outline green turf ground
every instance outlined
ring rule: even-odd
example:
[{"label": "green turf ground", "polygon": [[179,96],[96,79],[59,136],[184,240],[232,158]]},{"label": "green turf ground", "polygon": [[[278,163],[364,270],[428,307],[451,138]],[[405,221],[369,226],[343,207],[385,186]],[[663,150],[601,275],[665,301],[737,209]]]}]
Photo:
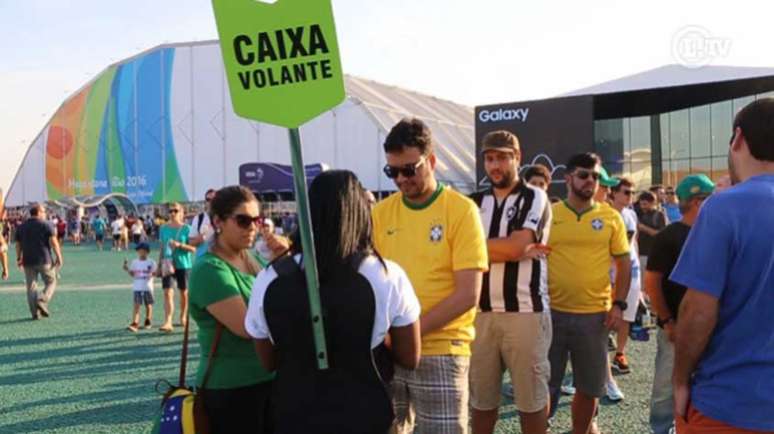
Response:
[{"label": "green turf ground", "polygon": [[[75,247],[68,245],[64,248],[65,264],[57,292],[51,306],[52,318],[35,321],[29,319],[21,272],[13,267],[9,281],[0,283],[0,433],[147,433],[160,399],[153,389],[157,379],[176,379],[182,335],[181,329],[168,336],[154,329],[133,334],[124,329],[130,323],[132,300],[130,280],[120,267],[124,257],[132,258],[134,253],[98,252],[90,245]],[[648,407],[656,342],[652,340],[646,343],[632,342],[629,351],[633,374],[616,377],[627,398],[619,404],[603,402],[599,423],[603,433],[630,434],[647,433]],[[497,433],[519,433],[518,416],[511,402],[502,408]],[[552,432],[562,433],[570,430],[569,399],[565,397],[561,401]],[[157,282],[154,324],[158,327],[162,316],[161,291]],[[194,334],[189,372],[195,373],[198,349]]]}]

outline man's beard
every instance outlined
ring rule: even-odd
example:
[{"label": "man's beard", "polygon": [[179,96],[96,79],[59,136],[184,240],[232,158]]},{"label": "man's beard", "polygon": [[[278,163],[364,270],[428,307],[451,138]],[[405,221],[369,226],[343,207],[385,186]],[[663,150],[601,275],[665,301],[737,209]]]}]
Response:
[{"label": "man's beard", "polygon": [[573,194],[584,200],[590,200],[595,196],[595,192],[592,188],[591,191],[587,193],[587,192],[577,188],[575,186],[572,182],[571,187]]},{"label": "man's beard", "polygon": [[490,176],[490,181],[494,188],[500,189],[504,189],[509,187],[513,185],[516,177],[513,171],[506,171],[502,173],[502,178],[500,182],[494,182]]}]

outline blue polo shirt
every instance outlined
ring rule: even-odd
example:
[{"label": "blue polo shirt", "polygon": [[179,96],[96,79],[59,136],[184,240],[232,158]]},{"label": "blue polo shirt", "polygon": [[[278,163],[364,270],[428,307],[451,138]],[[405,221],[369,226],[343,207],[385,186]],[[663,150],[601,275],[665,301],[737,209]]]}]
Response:
[{"label": "blue polo shirt", "polygon": [[724,192],[712,195],[705,203],[691,231],[670,280],[705,293],[719,299],[719,315],[716,327],[694,373],[691,395],[693,405],[704,415],[736,427],[752,430],[774,431],[774,297],[774,175],[755,176]]}]

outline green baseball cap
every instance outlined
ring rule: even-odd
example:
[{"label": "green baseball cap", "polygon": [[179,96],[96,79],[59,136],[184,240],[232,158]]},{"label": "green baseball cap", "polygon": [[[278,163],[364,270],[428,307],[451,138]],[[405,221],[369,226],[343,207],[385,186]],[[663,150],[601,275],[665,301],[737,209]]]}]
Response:
[{"label": "green baseball cap", "polygon": [[606,187],[616,187],[620,183],[619,179],[609,176],[608,172],[602,167],[600,167],[600,175],[599,184]]},{"label": "green baseball cap", "polygon": [[675,191],[677,196],[681,200],[687,200],[696,195],[708,195],[713,193],[715,186],[712,180],[704,174],[693,174],[685,177],[678,185]]}]

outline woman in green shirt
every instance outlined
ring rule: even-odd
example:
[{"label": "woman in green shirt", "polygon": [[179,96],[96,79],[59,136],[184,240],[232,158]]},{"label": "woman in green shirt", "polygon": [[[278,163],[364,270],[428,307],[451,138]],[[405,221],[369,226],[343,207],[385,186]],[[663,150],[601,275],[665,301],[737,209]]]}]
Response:
[{"label": "woman in green shirt", "polygon": [[159,330],[163,332],[169,332],[173,331],[172,322],[174,310],[174,294],[172,290],[173,280],[180,292],[180,325],[184,326],[188,316],[188,279],[192,264],[192,254],[197,248],[189,242],[191,227],[184,222],[184,208],[177,202],[168,204],[169,222],[159,229],[161,246],[159,262],[162,272],[164,272],[163,261],[171,260],[174,267],[174,273],[166,276],[162,276],[162,284],[164,295],[165,320]]},{"label": "woman in green shirt", "polygon": [[[262,222],[258,201],[247,188],[231,185],[218,191],[211,203],[211,220],[216,233],[209,251],[197,260],[191,275],[191,315],[198,325],[198,339],[201,350],[196,382],[201,391],[213,433],[269,433],[273,431],[269,403],[273,375],[263,368],[244,325],[247,306],[256,274],[260,271],[260,266],[249,252],[254,243]],[[222,334],[209,367],[206,384],[204,382],[210,351],[219,323],[222,327]]]}]

